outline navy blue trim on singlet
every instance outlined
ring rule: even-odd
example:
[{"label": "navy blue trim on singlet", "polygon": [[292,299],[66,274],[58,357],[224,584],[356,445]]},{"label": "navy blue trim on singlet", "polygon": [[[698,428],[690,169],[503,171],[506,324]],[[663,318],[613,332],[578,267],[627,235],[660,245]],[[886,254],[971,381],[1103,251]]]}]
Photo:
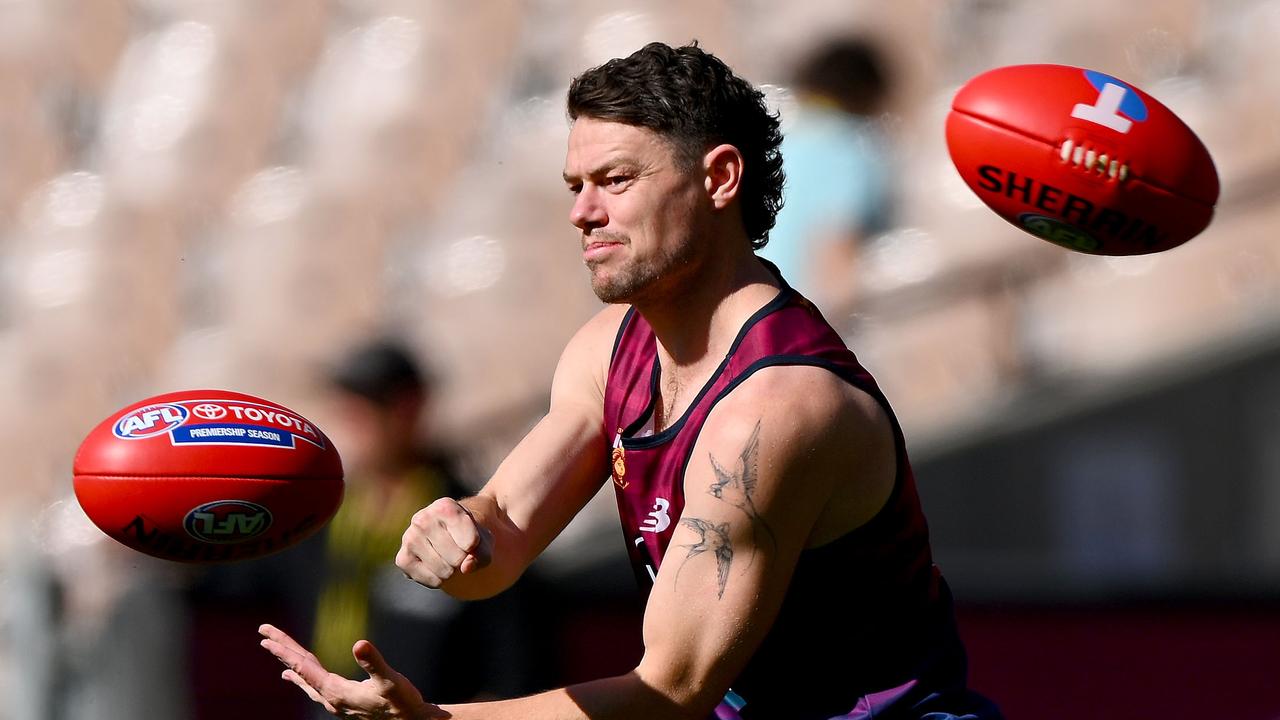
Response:
[{"label": "navy blue trim on singlet", "polygon": [[[866,382],[850,369],[826,359],[805,355],[769,355],[761,358],[750,364],[713,399],[707,413],[708,419],[715,406],[739,385],[756,372],[764,368],[780,366],[810,366],[824,369],[876,400],[885,412],[893,433],[895,449],[895,475],[893,487],[885,502],[870,519],[840,536],[820,546],[803,550],[807,552],[828,546],[875,524],[888,508],[893,505],[904,484],[905,468],[898,458],[905,457],[905,442],[897,420],[886,398],[879,389]],[[679,477],[683,483],[699,435],[704,423],[692,439],[680,468]]]},{"label": "navy blue trim on singlet", "polygon": [[759,358],[747,367],[722,390],[713,405],[734,389],[756,371],[765,367],[781,365],[795,365],[816,366],[827,370],[849,384],[873,397],[893,417],[887,399],[877,386],[863,380],[856,371],[824,358],[810,355],[798,355],[776,354]]},{"label": "navy blue trim on singlet", "polygon": [[631,437],[654,412],[658,396],[657,392],[660,373],[660,366],[656,352],[653,362],[653,374],[651,380],[651,395],[649,403],[638,419],[629,425],[623,435],[622,444],[623,449],[646,449],[655,447],[671,440],[678,434],[692,411],[698,407],[704,397],[719,378],[752,327],[767,316],[785,307],[794,294],[794,290],[784,285],[776,296],[752,315],[742,326],[722,361],[681,416],[679,420],[659,433],[639,438]]},{"label": "navy blue trim on singlet", "polygon": [[631,306],[624,315],[616,334],[610,356],[611,363],[616,356],[623,336],[633,317],[636,312],[635,306]]},{"label": "navy blue trim on singlet", "polygon": [[784,289],[791,290],[793,289],[782,275],[778,266],[766,258],[757,255],[756,259],[774,276]]}]

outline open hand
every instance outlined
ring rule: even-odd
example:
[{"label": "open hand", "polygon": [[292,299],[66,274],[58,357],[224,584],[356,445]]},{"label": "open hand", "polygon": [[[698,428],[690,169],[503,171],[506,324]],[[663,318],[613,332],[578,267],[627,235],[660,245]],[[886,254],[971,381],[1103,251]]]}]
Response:
[{"label": "open hand", "polygon": [[269,624],[259,626],[259,633],[265,638],[259,643],[285,665],[282,677],[298,686],[313,700],[337,717],[376,720],[408,719],[423,720],[449,717],[448,713],[424,701],[419,691],[401,674],[389,666],[372,643],[362,639],[354,644],[352,652],[358,664],[370,677],[358,682],[327,671],[314,656],[286,633]]}]

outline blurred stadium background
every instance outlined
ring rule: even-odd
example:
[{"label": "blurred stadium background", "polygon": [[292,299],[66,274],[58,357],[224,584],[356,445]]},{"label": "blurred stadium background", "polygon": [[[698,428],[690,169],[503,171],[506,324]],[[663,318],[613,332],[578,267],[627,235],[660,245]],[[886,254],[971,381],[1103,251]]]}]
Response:
[{"label": "blurred stadium background", "polygon": [[[318,368],[352,342],[389,329],[409,337],[444,383],[432,426],[463,450],[479,479],[545,408],[552,368],[564,341],[598,306],[584,278],[559,176],[567,128],[561,99],[572,74],[656,39],[679,44],[695,39],[770,92],[787,118],[789,72],[804,54],[829,37],[855,33],[881,41],[895,74],[892,96],[878,122],[892,142],[898,211],[892,228],[869,239],[848,277],[858,299],[834,320],[895,403],[912,445],[939,561],[959,596],[974,682],[1018,718],[1280,718],[1280,241],[1280,0],[998,0],[613,2],[537,0],[467,3],[360,0],[0,0],[0,504],[0,689],[0,719],[224,717],[296,717],[294,694],[256,646],[254,630],[271,606],[252,604],[267,573],[241,575],[238,611],[191,613],[191,587],[209,587],[209,576],[114,549],[78,516],[70,490],[71,458],[80,439],[101,418],[125,403],[173,388],[220,386],[266,396],[326,423],[316,399]],[[1113,259],[1074,255],[1015,231],[983,207],[961,182],[946,156],[941,127],[952,93],[969,77],[987,68],[1026,61],[1085,65],[1134,82],[1179,113],[1214,153],[1224,188],[1214,224],[1191,244],[1159,256]],[[565,616],[540,650],[551,679],[574,678],[625,660],[628,575],[608,496],[576,523],[539,568]],[[132,711],[109,692],[144,674],[153,685],[150,704]],[[113,632],[112,643],[81,646],[76,639]],[[76,580],[57,590],[41,580],[47,573]],[[217,664],[201,657],[214,638],[221,642]]]}]

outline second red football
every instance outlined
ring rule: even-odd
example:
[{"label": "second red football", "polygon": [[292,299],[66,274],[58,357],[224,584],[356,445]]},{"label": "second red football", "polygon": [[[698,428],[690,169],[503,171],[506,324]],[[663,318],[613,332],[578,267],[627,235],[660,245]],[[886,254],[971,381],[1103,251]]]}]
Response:
[{"label": "second red football", "polygon": [[963,179],[985,204],[1011,223],[1035,235],[1076,251],[1105,255],[1134,255],[1170,250],[1200,233],[1210,223],[1219,192],[1218,176],[1208,150],[1193,131],[1166,106],[1133,85],[1101,72],[1063,65],[1020,65],[992,69],[972,79],[957,92],[946,122],[946,139],[951,158]]}]

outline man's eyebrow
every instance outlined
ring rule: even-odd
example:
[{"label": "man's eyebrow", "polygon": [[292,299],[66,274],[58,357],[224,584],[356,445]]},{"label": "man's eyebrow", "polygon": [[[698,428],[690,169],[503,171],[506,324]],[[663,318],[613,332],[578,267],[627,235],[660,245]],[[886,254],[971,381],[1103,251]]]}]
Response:
[{"label": "man's eyebrow", "polygon": [[[623,168],[633,168],[638,166],[638,162],[629,157],[619,157],[606,161],[595,168],[585,173],[584,177],[594,177],[606,174],[608,171]],[[580,176],[570,175],[567,171],[563,171],[562,177],[566,183],[572,183],[578,180]]]}]

